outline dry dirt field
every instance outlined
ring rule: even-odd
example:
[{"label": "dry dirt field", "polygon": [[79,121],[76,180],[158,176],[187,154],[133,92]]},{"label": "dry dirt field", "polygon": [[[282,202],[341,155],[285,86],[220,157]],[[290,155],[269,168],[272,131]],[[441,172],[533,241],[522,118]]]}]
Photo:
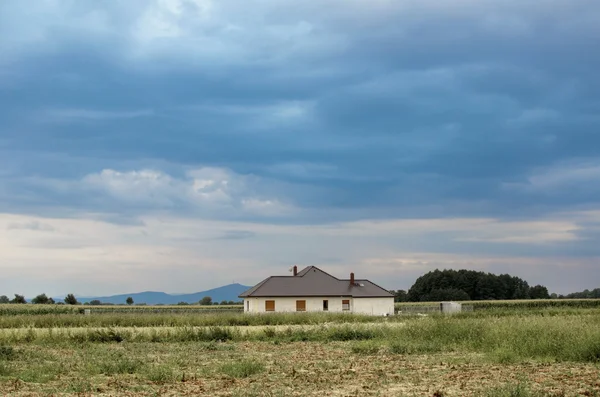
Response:
[{"label": "dry dirt field", "polygon": [[84,395],[105,396],[344,396],[446,396],[529,395],[539,392],[549,396],[600,396],[600,369],[597,364],[551,363],[536,362],[513,364],[496,364],[478,354],[450,353],[419,355],[392,354],[384,351],[354,352],[352,347],[357,342],[296,342],[279,344],[270,342],[229,342],[225,343],[174,343],[104,344],[89,346],[57,346],[49,347],[30,345],[18,348],[13,364],[24,369],[17,378],[0,383],[2,395],[19,396]]},{"label": "dry dirt field", "polygon": [[303,396],[554,397],[581,396],[600,397],[600,308],[574,308],[506,309],[447,316],[398,316],[387,319],[375,319],[350,315],[337,317],[312,314],[255,316],[246,317],[242,314],[103,314],[88,316],[64,313],[22,313],[10,306],[0,317],[0,396],[211,396],[256,397]]}]

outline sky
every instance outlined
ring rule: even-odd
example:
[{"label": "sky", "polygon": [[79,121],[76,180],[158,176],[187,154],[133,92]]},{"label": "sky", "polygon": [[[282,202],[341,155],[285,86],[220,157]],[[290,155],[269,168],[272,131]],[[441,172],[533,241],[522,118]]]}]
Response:
[{"label": "sky", "polygon": [[420,275],[435,269],[466,269],[515,275],[559,294],[600,287],[600,73],[600,3],[596,0],[307,0],[257,0],[249,3],[230,0],[40,0],[33,4],[17,0],[2,0],[0,12],[0,294],[101,295],[152,290],[179,293],[200,291],[234,282],[252,285],[271,275],[288,275],[290,267],[314,265],[342,279],[353,273],[389,289],[408,289]]}]

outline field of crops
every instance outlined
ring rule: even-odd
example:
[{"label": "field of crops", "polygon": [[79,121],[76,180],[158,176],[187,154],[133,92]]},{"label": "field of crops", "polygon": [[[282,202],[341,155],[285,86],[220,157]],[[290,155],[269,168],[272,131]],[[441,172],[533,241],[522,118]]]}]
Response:
[{"label": "field of crops", "polygon": [[[534,309],[557,308],[572,308],[576,309],[585,308],[600,308],[600,299],[551,299],[543,300],[500,300],[478,301],[463,301],[462,304],[472,306],[474,310],[499,310],[506,309],[515,310]],[[396,309],[400,310],[404,307],[411,306],[430,306],[436,304],[429,302],[404,302],[402,303],[396,303]]]},{"label": "field of crops", "polygon": [[448,396],[519,397],[600,396],[600,307],[592,305],[578,307],[575,300],[569,305],[529,306],[524,302],[507,306],[502,301],[497,308],[450,315],[375,317],[346,314],[303,313],[251,315],[229,311],[213,312],[199,310],[186,312],[154,311],[154,307],[118,307],[130,311],[79,313],[80,307],[58,306],[8,305],[0,308],[0,395],[31,396],[69,395],[117,395],[140,396],[163,395],[248,396]]},{"label": "field of crops", "polygon": [[30,304],[0,304],[0,316],[21,315],[34,315],[38,314],[42,315],[51,314],[72,314],[83,313],[85,309],[97,313],[133,313],[137,314],[152,313],[171,313],[226,312],[243,312],[243,305],[214,305],[208,306],[194,305],[152,306],[138,305],[134,306],[116,305],[104,305],[100,306],[86,305],[52,305]]}]

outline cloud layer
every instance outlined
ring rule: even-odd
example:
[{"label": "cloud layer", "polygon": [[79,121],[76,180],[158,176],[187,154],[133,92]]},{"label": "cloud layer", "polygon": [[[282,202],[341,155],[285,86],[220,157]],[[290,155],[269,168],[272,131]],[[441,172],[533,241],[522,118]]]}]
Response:
[{"label": "cloud layer", "polygon": [[[292,263],[323,264],[345,273],[351,268],[399,283],[389,288],[406,288],[421,273],[435,266],[456,268],[474,263],[496,272],[509,270],[560,291],[597,287],[600,279],[593,275],[598,257],[600,194],[600,57],[595,50],[600,31],[600,6],[594,0],[508,1],[354,1],[328,0],[315,2],[261,0],[247,8],[234,1],[184,0],[77,2],[66,0],[40,1],[33,8],[15,0],[0,3],[0,212],[6,221],[0,267],[12,277],[3,287],[6,293],[36,293],[38,289],[15,282],[32,276],[14,265],[53,257],[51,240],[64,248],[52,266],[66,277],[52,288],[102,292],[107,283],[84,274],[75,275],[67,263],[89,263],[112,270],[122,263],[114,255],[100,259],[86,251],[124,244],[123,255],[159,269],[141,281],[125,276],[118,292],[154,287],[176,292],[177,283],[161,285],[163,270],[182,265],[182,279],[194,273],[193,267],[211,266],[215,274],[245,273],[249,284]],[[167,237],[131,248],[126,237],[130,228],[144,228],[162,219],[214,224],[218,232],[201,235],[212,251],[207,257],[175,244]],[[62,237],[56,221],[86,224],[92,234],[122,236],[123,242]],[[290,237],[285,258],[267,248],[277,244],[280,233]],[[313,230],[333,230],[337,235],[314,239]],[[197,229],[186,229],[179,238],[195,240]],[[158,246],[169,246],[169,255],[149,255]],[[573,271],[588,275],[562,285]],[[201,280],[193,290],[215,286]],[[260,228],[283,228],[263,236]]]}]

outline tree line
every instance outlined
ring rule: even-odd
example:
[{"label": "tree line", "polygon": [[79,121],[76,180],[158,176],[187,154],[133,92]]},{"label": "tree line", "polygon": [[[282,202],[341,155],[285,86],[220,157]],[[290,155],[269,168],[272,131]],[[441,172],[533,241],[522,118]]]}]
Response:
[{"label": "tree line", "polygon": [[506,274],[497,275],[490,273],[462,269],[464,270],[437,270],[431,271],[419,277],[408,291],[402,290],[392,290],[396,302],[464,301],[471,300],[503,300],[526,299],[600,298],[600,288],[566,295],[550,294],[546,286],[540,285],[530,286],[526,280]]},{"label": "tree line", "polygon": [[[56,302],[53,298],[49,297],[45,294],[40,294],[31,300],[31,303],[36,304],[64,304],[75,305],[79,304],[79,303],[73,294],[69,294],[64,298],[62,302]],[[28,303],[24,295],[15,294],[13,299],[10,299],[5,295],[0,296],[0,304],[26,304]]]},{"label": "tree line", "polygon": [[571,293],[563,296],[561,294],[558,298],[578,299],[600,299],[600,288],[598,288],[591,290],[585,289],[584,291],[580,292]]},{"label": "tree line", "polygon": [[[31,301],[32,304],[60,304],[77,305],[81,304],[73,294],[69,294],[61,301],[55,302],[55,300],[44,293],[34,297]],[[241,302],[222,300],[220,303],[212,300],[211,296],[205,296],[195,304],[202,305],[232,305],[241,304]],[[24,295],[15,294],[13,299],[10,299],[5,295],[0,296],[0,304],[26,304],[28,303]],[[111,303],[102,302],[98,299],[83,303],[85,305],[91,305],[95,306],[106,305],[115,305]],[[133,305],[135,300],[131,297],[127,297],[124,303],[128,305]],[[176,305],[190,305],[186,302],[180,302]]]},{"label": "tree line", "polygon": [[[419,277],[408,291],[402,290],[391,290],[395,297],[395,302],[459,301],[476,300],[548,299],[600,299],[600,288],[567,294],[566,295],[550,294],[545,286],[540,285],[530,286],[526,280],[506,274],[497,275],[483,272],[463,269],[464,270],[437,270],[429,272]],[[73,294],[68,294],[62,302],[56,302],[45,294],[40,294],[30,301],[34,304],[64,304],[75,305],[80,304]],[[23,295],[16,294],[12,300],[4,295],[0,296],[0,304],[24,304],[28,302]],[[207,296],[195,303],[201,305],[232,305],[239,304],[242,302],[229,301],[213,302],[211,297]],[[113,305],[99,300],[93,300],[85,305]],[[124,302],[129,305],[135,304],[133,298],[129,296]],[[180,302],[176,305],[190,305],[186,302]]]}]

